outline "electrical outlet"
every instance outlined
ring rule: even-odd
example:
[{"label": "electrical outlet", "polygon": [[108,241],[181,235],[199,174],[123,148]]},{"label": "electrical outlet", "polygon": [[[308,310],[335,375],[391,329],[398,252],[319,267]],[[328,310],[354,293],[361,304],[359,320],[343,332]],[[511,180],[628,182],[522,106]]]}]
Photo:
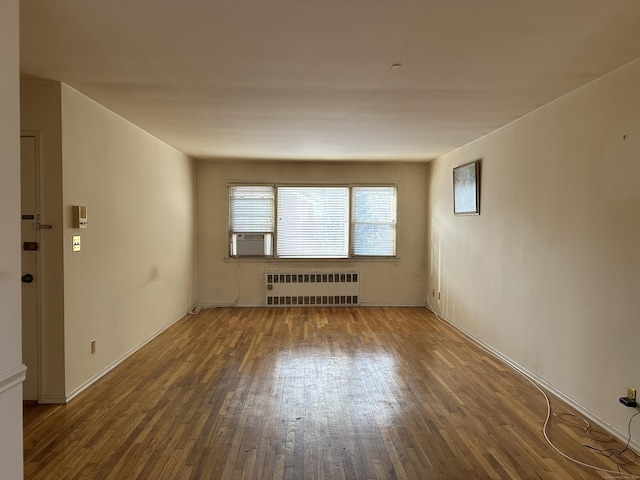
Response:
[{"label": "electrical outlet", "polygon": [[90,343],[90,348],[91,354],[95,354],[96,350],[96,340],[94,339],[92,339]]},{"label": "electrical outlet", "polygon": [[631,387],[628,387],[627,390],[627,398],[631,399],[632,400],[636,400],[636,389]]}]

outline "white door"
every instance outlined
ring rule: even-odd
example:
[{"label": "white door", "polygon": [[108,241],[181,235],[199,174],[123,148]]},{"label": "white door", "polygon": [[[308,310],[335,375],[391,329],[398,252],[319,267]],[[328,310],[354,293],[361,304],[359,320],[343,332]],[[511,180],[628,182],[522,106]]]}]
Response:
[{"label": "white door", "polygon": [[39,377],[38,358],[39,349],[38,344],[39,323],[38,318],[39,305],[38,280],[38,261],[39,235],[36,226],[38,219],[38,183],[37,140],[35,136],[21,136],[21,185],[22,261],[22,342],[23,362],[27,368],[26,379],[23,384],[23,400],[30,401],[38,401],[38,381]]}]

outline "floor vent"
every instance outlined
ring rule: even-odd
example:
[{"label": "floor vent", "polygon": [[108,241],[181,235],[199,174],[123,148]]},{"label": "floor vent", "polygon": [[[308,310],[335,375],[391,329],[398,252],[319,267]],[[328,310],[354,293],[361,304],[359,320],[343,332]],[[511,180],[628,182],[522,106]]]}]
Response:
[{"label": "floor vent", "polygon": [[358,305],[359,297],[359,272],[289,272],[285,273],[267,272],[266,277],[266,306],[351,306]]}]

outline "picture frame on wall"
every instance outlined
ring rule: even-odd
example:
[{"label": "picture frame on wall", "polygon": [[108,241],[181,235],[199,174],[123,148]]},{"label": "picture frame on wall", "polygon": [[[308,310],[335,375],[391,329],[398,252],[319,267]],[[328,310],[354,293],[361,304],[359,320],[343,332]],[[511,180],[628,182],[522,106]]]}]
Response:
[{"label": "picture frame on wall", "polygon": [[480,159],[472,162],[453,168],[453,189],[454,211],[455,215],[480,215]]}]

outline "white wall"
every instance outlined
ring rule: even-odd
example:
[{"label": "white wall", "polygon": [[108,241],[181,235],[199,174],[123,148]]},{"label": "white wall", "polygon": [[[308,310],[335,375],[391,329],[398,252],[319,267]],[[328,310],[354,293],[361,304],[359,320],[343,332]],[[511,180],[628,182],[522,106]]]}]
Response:
[{"label": "white wall", "polygon": [[[154,335],[184,315],[193,304],[194,266],[195,166],[194,161],[69,87],[62,84],[62,95],[64,266],[65,290],[64,294],[66,394],[72,396],[86,386],[90,381]],[[88,207],[88,230],[72,229],[72,205],[83,205]],[[72,235],[81,235],[82,251],[72,253]],[[96,339],[97,353],[90,355],[90,341]]]},{"label": "white wall", "polygon": [[19,98],[19,0],[6,0],[0,3],[0,89],[0,462],[3,479],[12,480],[21,479],[23,474],[22,431],[22,397],[21,378],[23,380],[21,350],[20,214]]},{"label": "white wall", "polygon": [[[428,285],[443,294],[440,302],[430,296],[433,306],[443,315],[562,392],[605,423],[626,434],[626,425],[632,411],[619,404],[618,397],[625,395],[627,386],[640,387],[640,371],[635,360],[640,332],[636,299],[640,286],[640,185],[640,99],[637,88],[640,83],[640,62],[635,62],[497,131],[433,162],[430,191],[430,264]],[[482,157],[482,186],[481,215],[476,217],[454,217],[452,213],[452,168]],[[640,434],[640,423],[635,423],[634,439]]]},{"label": "white wall", "polygon": [[64,331],[64,296],[62,171],[61,83],[46,81],[20,81],[20,123],[22,133],[37,133],[39,165],[41,223],[54,226],[51,230],[40,230],[40,244],[38,256],[40,278],[39,282],[40,296],[40,341],[41,345],[40,378],[40,403],[63,403],[65,398]]},{"label": "white wall", "polygon": [[[197,286],[196,303],[203,305],[263,305],[265,293],[264,284],[264,272],[268,270],[312,271],[334,269],[361,271],[360,301],[364,304],[393,305],[425,305],[426,226],[427,202],[426,188],[430,166],[424,163],[403,164],[367,163],[306,163],[276,162],[218,163],[199,161],[197,167]],[[350,260],[326,261],[276,260],[230,260],[225,258],[228,254],[228,182],[315,183],[371,183],[398,182],[398,209],[397,246],[398,260]]]}]

